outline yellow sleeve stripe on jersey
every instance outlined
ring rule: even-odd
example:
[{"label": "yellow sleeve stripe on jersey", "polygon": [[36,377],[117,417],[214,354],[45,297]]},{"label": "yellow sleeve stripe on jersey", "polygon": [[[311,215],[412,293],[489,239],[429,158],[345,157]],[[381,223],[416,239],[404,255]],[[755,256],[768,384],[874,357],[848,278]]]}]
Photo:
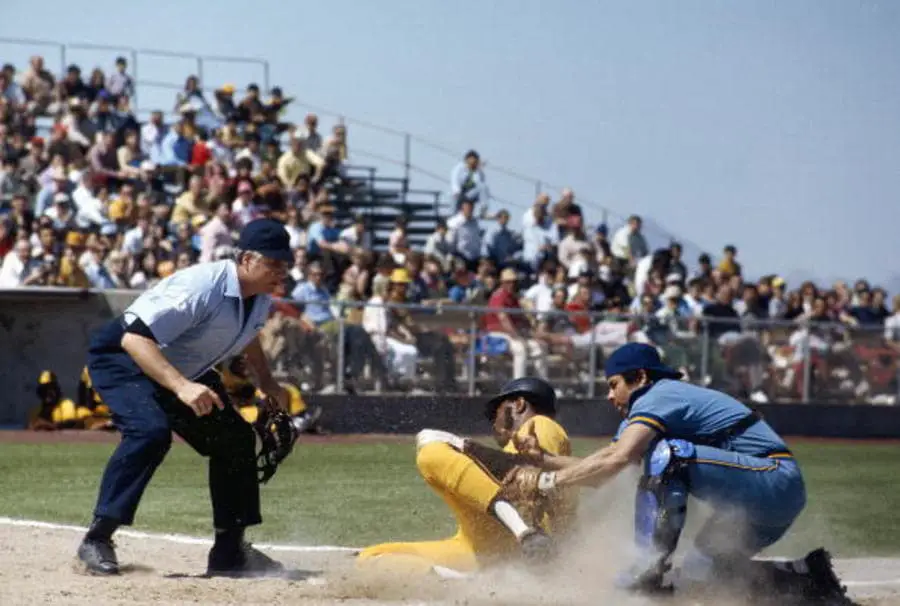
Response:
[{"label": "yellow sleeve stripe on jersey", "polygon": [[643,424],[662,433],[666,433],[666,427],[660,420],[646,415],[640,415],[634,417],[629,420],[629,425],[636,423]]}]

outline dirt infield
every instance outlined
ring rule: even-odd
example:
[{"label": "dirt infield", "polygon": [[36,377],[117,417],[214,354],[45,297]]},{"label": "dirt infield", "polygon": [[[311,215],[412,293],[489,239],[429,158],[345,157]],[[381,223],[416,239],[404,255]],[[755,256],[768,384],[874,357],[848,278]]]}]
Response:
[{"label": "dirt infield", "polygon": [[[116,578],[100,578],[87,575],[72,557],[83,529],[0,520],[0,577],[0,603],[24,606],[35,604],[62,603],[78,606],[218,604],[331,606],[337,604],[361,604],[376,606],[383,604],[476,605],[487,604],[564,604],[591,606],[601,603],[644,604],[594,587],[586,579],[597,576],[590,571],[571,570],[587,584],[580,586],[553,576],[553,584],[526,579],[520,571],[500,571],[494,575],[455,580],[366,573],[355,569],[353,551],[303,551],[302,547],[270,546],[267,550],[294,570],[293,579],[233,580],[202,578],[208,544],[199,540],[158,535],[122,536],[118,539],[119,554],[125,573]],[[843,578],[851,580],[852,592],[867,606],[900,606],[900,562],[874,559],[839,562]]]}]

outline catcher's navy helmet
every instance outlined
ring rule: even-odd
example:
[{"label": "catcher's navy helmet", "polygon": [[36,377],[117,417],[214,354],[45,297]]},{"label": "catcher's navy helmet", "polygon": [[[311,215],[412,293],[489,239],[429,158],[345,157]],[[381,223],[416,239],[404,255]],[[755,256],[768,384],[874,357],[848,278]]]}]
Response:
[{"label": "catcher's navy helmet", "polygon": [[507,382],[498,393],[487,403],[485,412],[488,420],[493,421],[498,408],[503,401],[512,398],[521,396],[529,402],[536,413],[552,417],[556,415],[556,392],[550,384],[540,378],[532,377],[523,377]]}]

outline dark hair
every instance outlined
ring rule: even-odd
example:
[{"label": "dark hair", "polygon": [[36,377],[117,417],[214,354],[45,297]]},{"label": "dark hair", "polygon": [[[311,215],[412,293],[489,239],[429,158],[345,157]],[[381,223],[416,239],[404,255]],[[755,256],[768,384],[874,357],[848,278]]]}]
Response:
[{"label": "dark hair", "polygon": [[648,381],[652,383],[667,377],[664,374],[654,370],[638,369],[624,372],[621,375],[626,385],[633,385],[639,381],[642,372],[646,374]]}]

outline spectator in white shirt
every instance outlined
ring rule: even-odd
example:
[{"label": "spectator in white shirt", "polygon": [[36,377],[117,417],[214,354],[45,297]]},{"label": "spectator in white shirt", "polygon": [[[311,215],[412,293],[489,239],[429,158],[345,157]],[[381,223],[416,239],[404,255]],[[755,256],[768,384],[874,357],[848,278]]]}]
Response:
[{"label": "spectator in white shirt", "polygon": [[[537,224],[537,217],[540,215],[542,222],[544,217],[549,215],[548,210],[551,200],[549,194],[545,193],[542,193],[538,195],[533,204],[522,216],[522,227],[523,231]],[[541,207],[543,212],[536,212],[536,207]]]},{"label": "spectator in white shirt", "polygon": [[482,202],[487,208],[489,194],[485,177],[481,167],[480,155],[475,151],[471,149],[465,156],[463,161],[454,168],[451,175],[451,194],[456,203],[458,210],[463,200],[468,200],[474,205]]},{"label": "spectator in white shirt", "polygon": [[95,195],[95,189],[93,185],[93,175],[88,169],[82,173],[79,186],[72,192],[72,199],[76,208],[76,212],[78,224],[83,227],[100,226],[109,222],[103,204]]},{"label": "spectator in white shirt", "polygon": [[444,272],[450,271],[453,252],[452,243],[449,238],[447,223],[443,219],[439,219],[436,224],[434,232],[428,236],[425,243],[424,250],[425,255],[431,257],[438,259]]},{"label": "spectator in white shirt", "polygon": [[341,231],[339,235],[339,240],[347,243],[350,247],[355,249],[372,250],[372,234],[367,230],[365,218],[362,214],[354,215],[353,223]]},{"label": "spectator in white shirt", "polygon": [[542,265],[538,277],[537,282],[528,288],[522,298],[522,302],[523,306],[540,314],[549,311],[553,308],[554,278],[556,270],[555,264],[551,261],[545,261]]},{"label": "spectator in white shirt", "polygon": [[27,239],[21,239],[16,241],[12,250],[6,254],[0,267],[0,288],[16,288],[22,285],[25,280],[38,262],[31,259],[31,246]]},{"label": "spectator in white shirt", "polygon": [[71,199],[68,193],[59,192],[54,195],[53,200],[54,204],[45,211],[44,215],[52,219],[54,228],[58,231],[65,231],[76,227],[76,214],[72,206]]},{"label": "spectator in white shirt", "polygon": [[459,212],[448,220],[449,236],[452,253],[465,260],[470,271],[476,271],[478,262],[482,248],[482,234],[478,221],[474,216],[474,204],[470,199],[464,198],[460,205]]},{"label": "spectator in white shirt", "polygon": [[611,242],[611,254],[627,267],[634,267],[640,259],[644,257],[650,252],[645,238],[641,233],[642,221],[640,217],[636,215],[632,215],[628,220],[627,224],[616,231]]},{"label": "spectator in white shirt", "polygon": [[234,246],[234,241],[231,233],[232,213],[227,203],[216,200],[211,204],[210,211],[213,216],[211,220],[199,230],[201,246],[199,261],[203,263],[213,261],[215,251],[222,246]]}]

